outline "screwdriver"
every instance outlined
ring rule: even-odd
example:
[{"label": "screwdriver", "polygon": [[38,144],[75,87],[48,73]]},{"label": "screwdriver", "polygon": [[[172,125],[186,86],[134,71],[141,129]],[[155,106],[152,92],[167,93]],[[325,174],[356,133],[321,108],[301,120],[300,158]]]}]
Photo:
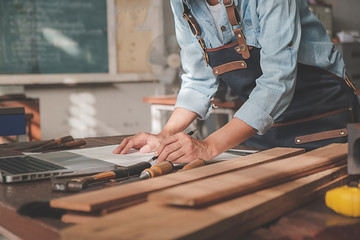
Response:
[{"label": "screwdriver", "polygon": [[117,169],[100,173],[94,175],[77,178],[72,179],[68,181],[58,182],[53,182],[52,187],[53,191],[64,192],[79,192],[87,188],[90,184],[95,183],[102,182],[107,180],[114,179],[124,178],[140,174],[144,169],[148,169],[152,165],[147,162],[141,162],[134,165],[127,167],[118,167]]}]

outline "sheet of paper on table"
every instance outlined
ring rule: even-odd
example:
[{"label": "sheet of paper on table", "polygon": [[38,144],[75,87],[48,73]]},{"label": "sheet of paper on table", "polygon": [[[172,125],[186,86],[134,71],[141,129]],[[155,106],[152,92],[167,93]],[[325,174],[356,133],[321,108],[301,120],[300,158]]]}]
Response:
[{"label": "sheet of paper on table", "polygon": [[[153,153],[147,153],[145,154],[141,153],[137,150],[131,150],[131,152],[127,154],[113,154],[112,152],[118,145],[112,145],[100,147],[91,148],[87,148],[74,150],[68,150],[66,151],[82,155],[91,158],[93,158],[109,162],[114,163],[121,166],[129,166],[141,162],[150,160],[154,156]],[[227,160],[239,157],[240,156],[236,154],[224,153],[216,157],[211,161],[218,161]]]}]

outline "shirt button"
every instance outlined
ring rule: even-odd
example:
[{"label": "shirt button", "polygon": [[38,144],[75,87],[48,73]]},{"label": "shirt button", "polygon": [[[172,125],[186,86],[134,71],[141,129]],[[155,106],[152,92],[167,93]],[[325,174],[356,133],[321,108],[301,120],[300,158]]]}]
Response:
[{"label": "shirt button", "polygon": [[290,41],[288,45],[288,47],[292,47],[293,45],[293,41]]},{"label": "shirt button", "polygon": [[226,31],[226,27],[225,26],[221,26],[221,30],[222,32]]}]

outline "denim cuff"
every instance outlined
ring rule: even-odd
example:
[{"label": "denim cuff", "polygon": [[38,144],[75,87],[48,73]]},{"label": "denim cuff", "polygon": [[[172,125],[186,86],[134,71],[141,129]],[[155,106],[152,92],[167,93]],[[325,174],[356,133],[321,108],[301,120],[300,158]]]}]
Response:
[{"label": "denim cuff", "polygon": [[234,117],[235,117],[243,121],[250,126],[257,130],[259,135],[261,135],[265,134],[268,129],[273,125],[274,121],[272,117],[266,112],[257,106],[248,101],[242,105],[242,107],[235,113]]},{"label": "denim cuff", "polygon": [[189,88],[184,88],[179,92],[175,106],[176,109],[176,107],[180,107],[196,113],[197,115],[198,113],[198,118],[201,120],[207,119],[210,113],[211,105],[211,104],[209,99],[204,95],[193,89]]}]

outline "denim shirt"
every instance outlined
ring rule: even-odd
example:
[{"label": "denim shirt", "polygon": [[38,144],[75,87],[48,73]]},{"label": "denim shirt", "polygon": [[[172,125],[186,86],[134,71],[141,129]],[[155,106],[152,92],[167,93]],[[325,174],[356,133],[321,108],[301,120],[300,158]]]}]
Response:
[{"label": "denim shirt", "polygon": [[[345,79],[345,67],[339,51],[334,50],[334,46],[320,22],[309,10],[306,0],[234,0],[241,17],[241,27],[246,38],[247,44],[261,49],[261,57],[260,64],[263,75],[256,80],[256,86],[252,91],[248,99],[235,114],[235,116],[257,130],[259,134],[263,134],[273,125],[274,121],[289,105],[293,97],[297,73],[297,62],[319,67]],[[181,49],[182,66],[185,73],[181,76],[182,82],[175,107],[181,107],[197,113],[200,119],[204,119],[208,117],[211,108],[210,99],[215,95],[219,82],[217,78],[213,73],[211,68],[207,66],[203,56],[202,50],[196,40],[182,16],[183,8],[181,0],[171,0],[171,5],[175,20],[175,27],[177,39]],[[220,37],[210,12],[206,5],[205,0],[185,0],[202,30],[202,34],[207,48],[215,48],[236,41],[224,7],[222,0],[218,0],[222,7],[222,11],[219,20],[219,25],[224,27],[223,38]]]}]

